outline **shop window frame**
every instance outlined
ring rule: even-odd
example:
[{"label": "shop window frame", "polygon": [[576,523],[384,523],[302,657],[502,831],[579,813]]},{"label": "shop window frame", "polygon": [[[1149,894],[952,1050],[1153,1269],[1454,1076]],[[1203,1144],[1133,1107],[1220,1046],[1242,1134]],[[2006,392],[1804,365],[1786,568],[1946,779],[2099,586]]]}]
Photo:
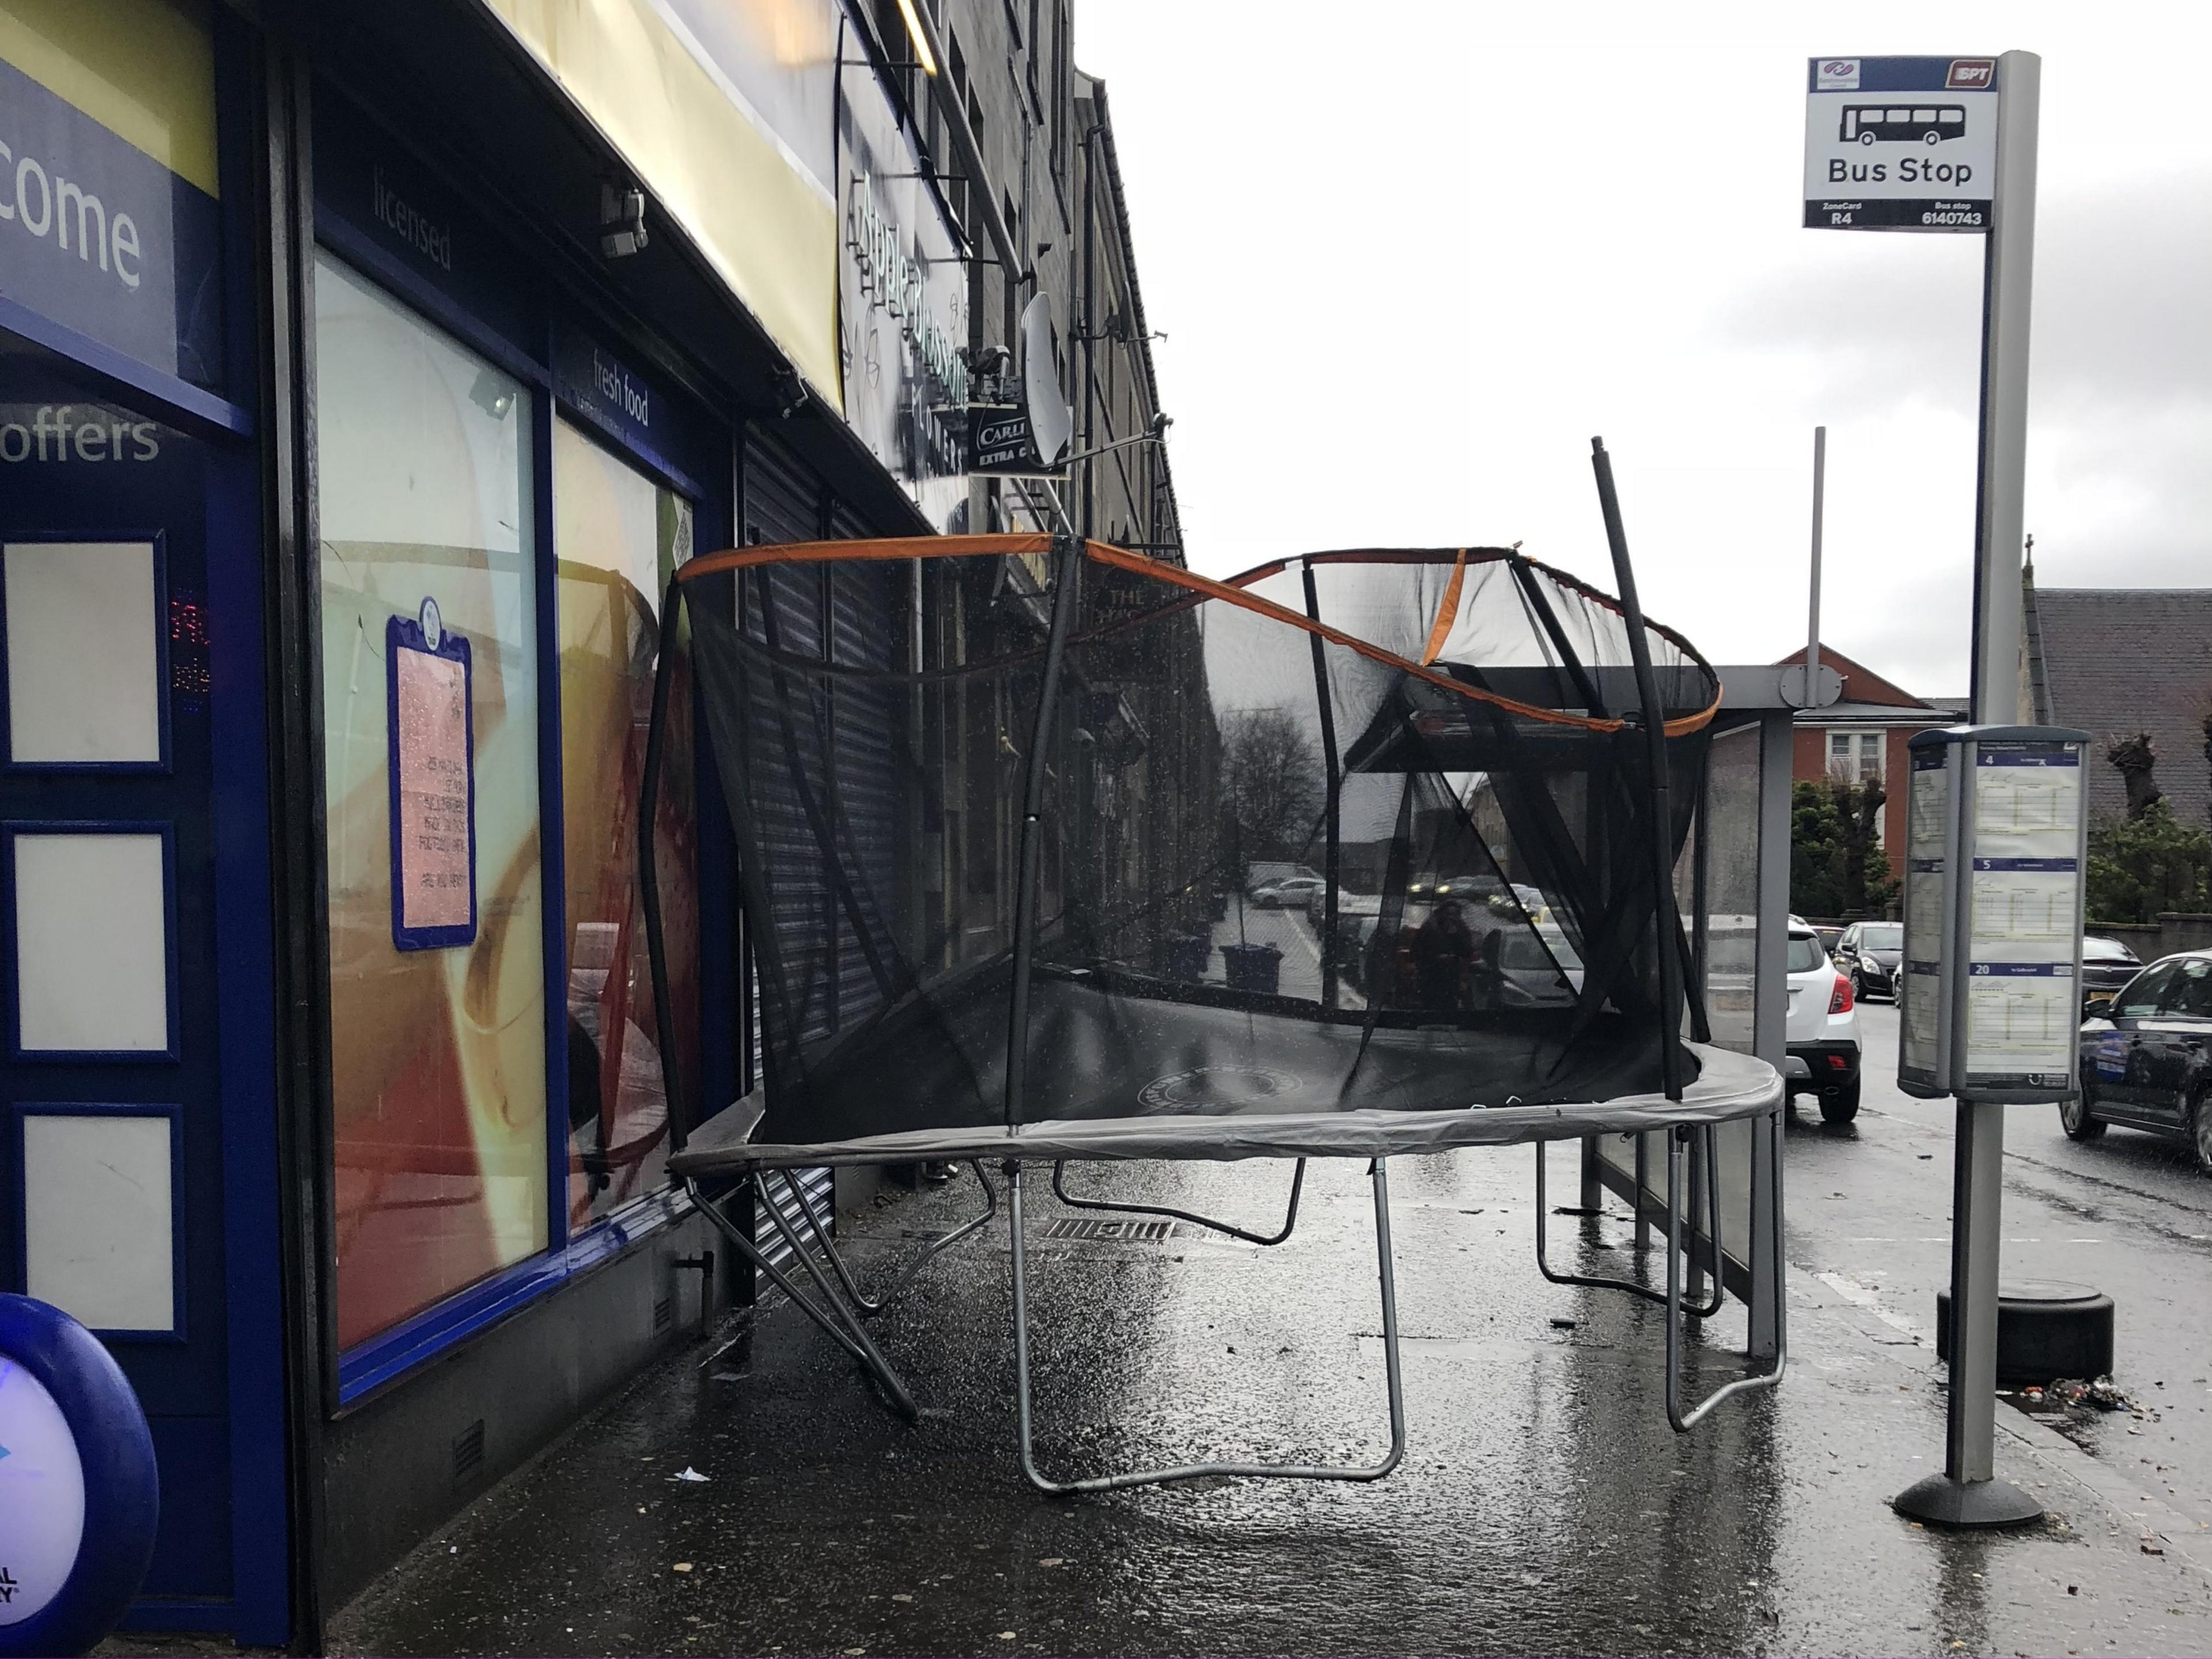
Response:
[{"label": "shop window frame", "polygon": [[[538,802],[546,1092],[546,1248],[465,1285],[374,1335],[342,1348],[337,1340],[331,1210],[321,1231],[325,1416],[342,1417],[402,1385],[428,1363],[691,1214],[694,1206],[680,1187],[665,1184],[571,1231],[568,1220],[568,1065],[565,1025],[566,828],[562,801],[556,526],[553,494],[554,422],[564,414],[623,461],[691,501],[696,535],[728,528],[729,499],[665,455],[642,451],[565,396],[555,369],[560,330],[621,340],[567,294],[532,277],[510,241],[495,243],[534,299],[533,339],[530,350],[396,257],[318,189],[314,201],[313,246],[307,252],[303,327],[312,332],[313,252],[319,248],[430,325],[523,384],[533,393],[528,433],[538,677]],[[730,1003],[722,969],[702,928],[701,1001],[706,1010]],[[719,817],[709,810],[710,764],[701,744],[702,850],[712,846]],[[329,999],[327,915],[314,917],[313,962],[324,999]],[[718,453],[732,471],[740,433],[706,418]],[[702,869],[697,887],[702,919],[714,911],[714,896],[730,884]],[[318,1060],[325,1123],[331,1109],[331,1058],[326,1030]],[[319,1151],[325,1205],[331,1203],[331,1146]],[[711,1053],[703,1058],[703,1085],[711,1090],[719,1071]],[[311,422],[303,434],[313,475],[317,436]],[[656,396],[675,390],[658,374],[648,382]],[[321,799],[319,720],[314,787]],[[349,109],[343,119],[367,123]]]},{"label": "shop window frame", "polygon": [[[652,483],[682,497],[692,508],[695,543],[714,497],[674,461],[636,445],[568,396],[556,376],[551,399],[553,421],[565,416],[580,434]],[[588,1266],[623,1249],[641,1225],[653,1231],[691,1212],[689,1197],[665,1176],[660,1188],[636,1194],[569,1234],[570,1250]],[[558,998],[564,1023],[558,1045],[561,1088],[550,1099],[565,1102],[568,1084],[565,1021],[568,938],[565,813],[557,853],[548,838],[547,886],[553,887],[552,870],[558,865],[560,900],[557,936],[549,928],[549,1012]],[[556,539],[549,542],[544,603],[550,607],[551,664],[541,683],[553,685],[556,714],[550,755],[541,755],[541,775],[549,769],[556,793],[565,782],[559,709],[558,568],[560,552]],[[568,1200],[568,1127],[564,1111],[556,1140],[560,1181],[558,1194],[564,1217]],[[696,791],[706,817],[707,746],[695,742]],[[698,987],[702,1011],[714,1002],[703,927]],[[550,476],[552,432],[549,420],[546,506],[548,527],[557,536]],[[694,733],[704,732],[704,709],[694,677]],[[707,908],[704,868],[694,876],[702,921]],[[665,594],[654,595],[658,615],[665,613]],[[656,379],[648,384],[655,397],[665,394]],[[706,1032],[702,1028],[702,1065],[705,1066]],[[680,1103],[667,1103],[672,1120]],[[707,852],[707,836],[702,833],[701,852]]]}]

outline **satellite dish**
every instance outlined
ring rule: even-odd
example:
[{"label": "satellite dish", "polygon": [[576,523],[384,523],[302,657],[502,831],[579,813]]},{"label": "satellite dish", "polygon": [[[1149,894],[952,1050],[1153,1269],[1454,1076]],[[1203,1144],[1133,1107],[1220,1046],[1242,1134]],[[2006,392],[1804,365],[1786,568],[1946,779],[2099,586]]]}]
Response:
[{"label": "satellite dish", "polygon": [[1048,470],[1058,467],[1073,435],[1072,410],[1059,383],[1054,347],[1050,307],[1046,295],[1040,292],[1026,305],[1020,321],[1024,393],[1033,441],[1041,464]]}]

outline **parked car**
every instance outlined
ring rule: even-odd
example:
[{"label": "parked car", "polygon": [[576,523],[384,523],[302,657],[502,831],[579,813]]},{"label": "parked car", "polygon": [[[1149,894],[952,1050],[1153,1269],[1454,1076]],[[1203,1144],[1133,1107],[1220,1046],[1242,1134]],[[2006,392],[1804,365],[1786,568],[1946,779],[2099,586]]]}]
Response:
[{"label": "parked car", "polygon": [[1862,1090],[1861,1050],[1855,1000],[1850,980],[1834,967],[1812,927],[1798,923],[1789,929],[1785,961],[1788,995],[1785,1030],[1785,1085],[1791,1100],[1806,1092],[1816,1096],[1824,1121],[1833,1123],[1850,1123],[1858,1112]]},{"label": "parked car", "polygon": [[1869,921],[1852,924],[1843,930],[1830,954],[1838,969],[1850,979],[1854,996],[1862,1000],[1876,995],[1894,998],[1902,954],[1902,923],[1893,921]]},{"label": "parked car", "polygon": [[1494,913],[1507,916],[1526,915],[1533,920],[1546,908],[1545,896],[1540,889],[1528,884],[1514,883],[1508,889],[1492,892],[1488,900],[1488,908]]},{"label": "parked car", "polygon": [[2094,1141],[2114,1122],[2180,1141],[2190,1148],[2200,1172],[2212,1176],[2212,951],[2197,951],[2164,958],[2139,971],[2113,998],[2094,997],[2081,1028],[2081,1088],[2075,1097],[2060,1103],[2061,1123],[2070,1139]]},{"label": "parked car", "polygon": [[2126,986],[2142,969],[2141,960],[2130,947],[2120,942],[2088,935],[2083,940],[2080,985],[2085,999],[2100,996],[2109,997]]},{"label": "parked car", "polygon": [[1517,923],[1494,930],[1484,937],[1485,960],[1494,963],[1498,1005],[1504,1008],[1572,1006],[1579,995],[1583,981],[1583,962],[1563,931],[1553,926],[1531,930]]},{"label": "parked car", "polygon": [[1322,873],[1305,863],[1281,860],[1256,860],[1248,864],[1244,888],[1248,895],[1255,894],[1262,887],[1274,884],[1295,876],[1320,880]]},{"label": "parked car", "polygon": [[1291,876],[1256,889],[1250,895],[1253,903],[1261,908],[1306,908],[1309,895],[1326,890],[1326,884],[1322,878],[1310,876]]}]

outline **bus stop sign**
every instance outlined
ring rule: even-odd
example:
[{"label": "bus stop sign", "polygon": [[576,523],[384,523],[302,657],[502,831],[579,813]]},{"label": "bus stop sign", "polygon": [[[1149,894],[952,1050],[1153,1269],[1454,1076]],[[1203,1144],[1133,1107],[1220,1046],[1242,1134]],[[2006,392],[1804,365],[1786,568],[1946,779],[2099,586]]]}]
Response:
[{"label": "bus stop sign", "polygon": [[1806,228],[1979,233],[1989,228],[1996,173],[1998,67],[1996,57],[1818,58],[1808,61],[1804,195]]}]

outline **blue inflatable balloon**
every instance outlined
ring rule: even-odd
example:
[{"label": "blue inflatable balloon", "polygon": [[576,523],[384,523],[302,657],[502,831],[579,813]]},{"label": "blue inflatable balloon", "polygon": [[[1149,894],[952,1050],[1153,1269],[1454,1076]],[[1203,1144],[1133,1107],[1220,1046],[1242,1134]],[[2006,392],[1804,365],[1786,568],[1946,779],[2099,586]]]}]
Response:
[{"label": "blue inflatable balloon", "polygon": [[0,1656],[83,1655],[115,1627],[138,1592],[152,1554],[159,1512],[158,1473],[149,1429],[137,1395],[109,1352],[76,1321],[48,1304],[21,1296],[0,1294]]}]

